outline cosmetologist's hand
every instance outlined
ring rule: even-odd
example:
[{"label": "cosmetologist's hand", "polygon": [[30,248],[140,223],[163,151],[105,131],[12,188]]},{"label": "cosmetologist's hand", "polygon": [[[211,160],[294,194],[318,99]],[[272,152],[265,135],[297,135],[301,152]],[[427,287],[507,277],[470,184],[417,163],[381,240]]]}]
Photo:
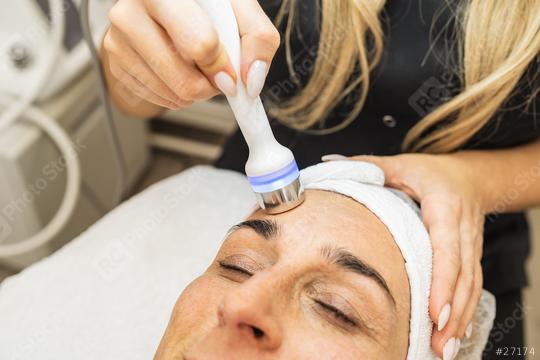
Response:
[{"label": "cosmetologist's hand", "polygon": [[[481,295],[483,280],[482,270],[480,262],[482,255],[484,219],[487,207],[485,197],[476,180],[475,169],[471,169],[466,160],[458,154],[445,155],[409,154],[383,157],[373,156],[356,156],[348,159],[370,162],[379,166],[385,173],[386,185],[403,191],[420,203],[423,221],[429,233],[433,249],[433,269],[430,302],[430,315],[435,325],[432,340],[433,349],[445,360],[453,358],[458,350],[462,339],[472,332],[471,322]],[[327,160],[337,159],[333,154],[322,159]]]},{"label": "cosmetologist's hand", "polygon": [[[118,0],[109,13],[111,24],[104,38],[102,56],[106,56],[110,72],[119,82],[137,96],[151,103],[167,108],[176,109],[188,106],[194,101],[208,99],[219,93],[216,86],[224,92],[234,94],[235,90],[236,76],[227,54],[208,16],[195,0]],[[256,0],[231,0],[237,18],[242,44],[241,76],[248,89],[248,93],[254,97],[258,96],[262,88],[270,64],[280,42],[279,34]]]}]

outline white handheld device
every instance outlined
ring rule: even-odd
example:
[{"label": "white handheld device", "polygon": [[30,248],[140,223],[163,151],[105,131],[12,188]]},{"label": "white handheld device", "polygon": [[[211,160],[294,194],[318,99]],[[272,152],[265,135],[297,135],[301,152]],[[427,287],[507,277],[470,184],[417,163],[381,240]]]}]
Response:
[{"label": "white handheld device", "polygon": [[199,5],[208,13],[237,73],[237,90],[236,95],[227,97],[240,129],[249,147],[249,157],[245,167],[246,174],[262,209],[269,213],[279,213],[287,211],[301,204],[304,199],[303,188],[300,182],[298,167],[291,151],[277,142],[270,127],[267,116],[260,98],[253,99],[249,96],[240,76],[240,58],[241,54],[239,30],[236,18],[230,0],[198,0]]}]

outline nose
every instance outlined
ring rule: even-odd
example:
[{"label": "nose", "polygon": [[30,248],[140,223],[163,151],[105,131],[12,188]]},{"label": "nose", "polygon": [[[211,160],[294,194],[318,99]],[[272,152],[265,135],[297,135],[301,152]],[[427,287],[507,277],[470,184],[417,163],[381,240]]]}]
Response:
[{"label": "nose", "polygon": [[270,293],[259,289],[259,293],[252,288],[253,291],[244,291],[237,289],[233,292],[226,295],[223,299],[218,308],[218,314],[219,326],[227,333],[227,337],[237,343],[242,343],[248,346],[252,346],[264,351],[271,351],[280,347],[282,342],[282,331],[278,319],[273,312]]}]

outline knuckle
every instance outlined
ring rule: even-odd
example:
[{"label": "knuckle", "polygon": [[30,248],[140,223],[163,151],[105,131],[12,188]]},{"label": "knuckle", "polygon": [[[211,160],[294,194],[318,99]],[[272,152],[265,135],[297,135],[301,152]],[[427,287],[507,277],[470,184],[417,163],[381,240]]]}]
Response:
[{"label": "knuckle", "polygon": [[212,31],[207,34],[200,34],[193,39],[190,49],[190,55],[195,62],[201,62],[207,59],[209,55],[216,53],[219,48],[219,39],[215,31]]},{"label": "knuckle", "polygon": [[112,24],[116,26],[121,26],[125,23],[126,19],[129,19],[129,8],[128,10],[126,6],[123,1],[118,1],[108,12],[108,17],[111,23]]},{"label": "knuckle", "polygon": [[281,40],[279,31],[274,27],[272,26],[267,29],[262,30],[254,34],[253,35],[257,42],[262,43],[270,49],[274,51],[278,49],[280,45]]},{"label": "knuckle", "polygon": [[128,73],[135,78],[144,83],[150,81],[145,71],[144,72],[144,67],[143,65],[139,63],[134,63],[136,64],[130,64],[129,68],[128,69]]},{"label": "knuckle", "polygon": [[[150,101],[151,96],[147,88],[141,86],[137,87],[134,86],[130,86],[129,89],[135,94],[142,99],[149,99]],[[155,103],[155,99],[153,97],[151,101]]]},{"label": "knuckle", "polygon": [[167,67],[167,63],[162,57],[152,54],[154,55],[145,55],[143,58],[144,62],[147,66],[148,67],[152,69],[160,69],[165,68]]},{"label": "knuckle", "polygon": [[483,275],[480,275],[476,281],[475,284],[476,288],[479,292],[480,294],[482,291],[484,282]]},{"label": "knuckle", "polygon": [[451,267],[452,270],[460,271],[463,266],[460,250],[456,244],[443,241],[432,241],[432,247],[434,255],[434,265],[441,264],[438,266],[445,266],[444,270],[450,270],[445,267]]},{"label": "knuckle", "polygon": [[477,286],[476,283],[473,291],[472,296],[474,302],[477,303],[479,302],[482,294],[483,289],[481,285],[479,286]]},{"label": "knuckle", "polygon": [[110,30],[108,30],[103,40],[103,47],[107,53],[115,53],[117,48],[117,46],[113,38],[110,33]]},{"label": "knuckle", "polygon": [[450,316],[449,325],[447,325],[451,332],[455,333],[456,331],[457,333],[457,328],[459,325],[460,320],[463,314],[455,311],[452,311],[451,315]]},{"label": "knuckle", "polygon": [[186,101],[191,101],[195,99],[195,93],[193,88],[193,84],[192,83],[191,85],[189,81],[179,81],[174,88],[174,91],[177,96],[182,99]]},{"label": "knuckle", "polygon": [[483,291],[482,288],[478,288],[473,295],[473,300],[475,305],[478,305],[480,302],[482,295]]},{"label": "knuckle", "polygon": [[123,73],[119,67],[115,64],[111,62],[109,66],[110,71],[113,76],[118,80],[121,81],[123,80]]},{"label": "knuckle", "polygon": [[434,254],[435,255],[444,254],[448,249],[447,243],[443,241],[438,241],[441,239],[436,239],[432,236],[434,235],[430,235],[432,240],[432,247]]},{"label": "knuckle", "polygon": [[446,202],[451,211],[457,214],[461,214],[463,209],[463,203],[462,199],[459,195],[451,193],[447,194],[447,198]]},{"label": "knuckle", "polygon": [[464,273],[463,275],[462,273],[462,281],[465,287],[466,292],[469,294],[473,294],[473,292],[475,289],[475,283],[472,274],[468,273]]},{"label": "knuckle", "polygon": [[209,85],[207,81],[203,79],[199,80],[197,80],[193,82],[192,86],[193,86],[192,90],[194,98],[197,99],[201,99],[207,97],[210,92],[211,92],[213,88]]},{"label": "knuckle", "polygon": [[458,253],[452,252],[447,255],[449,264],[453,269],[461,269],[462,267],[462,260]]}]

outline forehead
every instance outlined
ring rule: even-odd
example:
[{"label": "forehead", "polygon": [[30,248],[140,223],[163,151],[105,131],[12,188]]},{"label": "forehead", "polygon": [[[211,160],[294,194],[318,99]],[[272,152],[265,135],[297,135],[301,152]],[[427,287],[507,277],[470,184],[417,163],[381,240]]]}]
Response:
[{"label": "forehead", "polygon": [[330,245],[338,247],[344,247],[355,253],[368,254],[376,249],[383,250],[397,249],[391,235],[384,224],[368,209],[356,201],[343,195],[326,191],[308,190],[306,194],[306,201],[300,206],[288,212],[276,215],[268,215],[261,211],[254,213],[249,219],[271,219],[280,225],[279,243],[284,247],[291,246],[314,247],[318,245]]}]

